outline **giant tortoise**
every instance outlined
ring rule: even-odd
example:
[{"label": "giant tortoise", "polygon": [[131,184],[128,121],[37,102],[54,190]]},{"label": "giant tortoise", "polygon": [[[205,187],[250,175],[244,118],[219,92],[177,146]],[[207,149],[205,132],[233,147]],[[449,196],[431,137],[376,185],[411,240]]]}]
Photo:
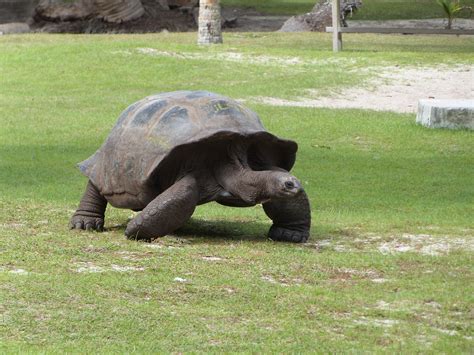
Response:
[{"label": "giant tortoise", "polygon": [[203,91],[179,91],[149,96],[129,106],[121,115],[105,142],[93,156],[79,164],[79,169],[90,179],[79,205],[70,222],[70,229],[103,230],[105,209],[108,203],[119,208],[126,208],[141,212],[128,223],[125,233],[127,237],[135,239],[151,239],[172,233],[190,218],[197,205],[213,201],[226,206],[243,207],[253,206],[261,203],[265,212],[273,221],[268,235],[270,239],[281,241],[306,242],[309,236],[311,215],[308,198],[299,181],[289,173],[295,162],[297,144],[293,141],[278,138],[265,130],[257,114],[234,100],[214,93]]}]

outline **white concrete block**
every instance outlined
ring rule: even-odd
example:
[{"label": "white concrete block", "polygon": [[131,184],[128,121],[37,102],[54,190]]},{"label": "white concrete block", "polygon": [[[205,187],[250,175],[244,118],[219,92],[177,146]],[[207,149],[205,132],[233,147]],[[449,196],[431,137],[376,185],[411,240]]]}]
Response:
[{"label": "white concrete block", "polygon": [[12,34],[21,33],[26,33],[30,32],[30,28],[28,24],[26,23],[12,22],[14,23],[10,23],[0,24],[0,35]]},{"label": "white concrete block", "polygon": [[430,128],[440,128],[459,129],[464,128],[474,130],[474,100],[449,100],[426,99],[422,100],[419,100],[416,122]]}]

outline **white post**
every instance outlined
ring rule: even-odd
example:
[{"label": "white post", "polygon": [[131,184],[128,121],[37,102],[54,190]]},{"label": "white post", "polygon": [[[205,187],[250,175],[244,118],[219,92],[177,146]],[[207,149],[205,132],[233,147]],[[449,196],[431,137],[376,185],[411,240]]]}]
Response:
[{"label": "white post", "polygon": [[342,50],[342,34],[340,31],[341,26],[340,19],[340,0],[332,0],[332,17],[333,39],[333,51],[336,52]]}]

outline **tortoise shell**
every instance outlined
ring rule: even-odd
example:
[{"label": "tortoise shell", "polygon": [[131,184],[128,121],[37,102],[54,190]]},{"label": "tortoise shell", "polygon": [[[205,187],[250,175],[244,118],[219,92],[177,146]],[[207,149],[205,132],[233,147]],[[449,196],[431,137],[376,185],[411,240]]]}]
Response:
[{"label": "tortoise shell", "polygon": [[[268,165],[275,165],[289,171],[294,163],[297,146],[295,142],[278,138],[265,130],[257,114],[236,101],[220,95],[204,91],[178,91],[149,96],[129,106],[120,116],[105,142],[91,157],[79,164],[79,168],[91,181],[111,204],[117,207],[141,209],[160,193],[153,181],[158,170],[160,175],[168,172],[159,170],[164,161],[178,157],[176,152],[179,147],[192,144],[197,150],[201,144],[230,139],[253,139],[257,146],[266,146],[259,154],[266,159],[272,160]],[[272,154],[265,153],[271,150]]]}]

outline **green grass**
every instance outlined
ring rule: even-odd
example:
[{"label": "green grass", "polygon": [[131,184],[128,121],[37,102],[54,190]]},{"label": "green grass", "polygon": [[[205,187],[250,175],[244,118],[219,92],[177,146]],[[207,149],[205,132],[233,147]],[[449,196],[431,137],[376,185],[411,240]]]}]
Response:
[{"label": "green grass", "polygon": [[265,14],[278,15],[295,15],[310,12],[316,2],[311,0],[280,0],[264,1],[242,0],[221,0],[221,5],[224,7],[252,8]]},{"label": "green grass", "polygon": [[[329,34],[226,34],[224,46],[197,48],[194,33],[104,36],[33,35],[0,37],[0,330],[0,352],[146,353],[155,352],[420,352],[469,353],[472,349],[473,270],[472,265],[474,145],[471,132],[424,129],[414,124],[414,115],[367,111],[271,107],[255,103],[254,96],[294,98],[310,88],[324,91],[359,85],[388,66],[429,66],[473,63],[474,40],[464,37],[350,35],[345,40],[345,52],[333,55]],[[107,209],[107,233],[68,232],[67,223],[76,206],[87,181],[74,166],[98,148],[127,104],[153,93],[181,89],[204,89],[247,100],[272,133],[298,141],[300,150],[294,172],[303,182],[312,202],[313,222],[310,244],[298,245],[271,242],[264,237],[270,224],[261,207],[238,209],[209,204],[199,207],[191,221],[179,232],[150,244],[127,241],[122,235],[131,211]],[[410,247],[409,253],[381,253],[386,248]],[[439,251],[439,255],[426,255],[430,250]]]},{"label": "green grass", "polygon": [[[386,20],[409,19],[419,19],[442,18],[446,17],[442,7],[438,4],[436,0],[418,0],[414,1],[410,0],[364,0],[363,5],[353,18],[355,20]],[[471,13],[467,10],[464,10],[455,17],[464,18],[469,18]],[[461,4],[467,6],[474,6],[474,0],[461,0]]]},{"label": "green grass", "polygon": [[[408,19],[417,19],[444,18],[445,15],[442,9],[435,0],[363,0],[363,5],[353,18],[355,20],[385,20]],[[222,7],[228,7],[253,8],[265,14],[278,15],[296,15],[310,12],[316,3],[316,0],[293,0],[289,1],[279,0],[264,1],[244,0],[221,0]],[[463,10],[457,17],[464,18],[468,18],[471,13],[467,10]],[[467,6],[474,6],[474,0],[461,0],[461,4]]]}]

